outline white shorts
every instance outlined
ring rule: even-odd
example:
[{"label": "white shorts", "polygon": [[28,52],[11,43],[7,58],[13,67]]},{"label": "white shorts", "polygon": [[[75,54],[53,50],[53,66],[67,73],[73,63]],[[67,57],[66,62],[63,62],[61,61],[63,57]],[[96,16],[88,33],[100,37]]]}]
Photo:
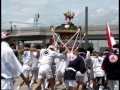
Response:
[{"label": "white shorts", "polygon": [[30,66],[26,64],[23,65],[23,70],[25,71],[26,70],[30,70]]},{"label": "white shorts", "polygon": [[82,74],[78,71],[76,74],[76,81],[79,81],[84,82],[88,81],[88,78],[87,73]]},{"label": "white shorts", "polygon": [[38,76],[38,69],[34,69],[36,70],[31,70],[31,71],[33,78],[37,78]]},{"label": "white shorts", "polygon": [[48,79],[53,78],[53,73],[50,65],[46,64],[42,65],[39,65],[38,78],[39,79]]},{"label": "white shorts", "polygon": [[56,75],[55,80],[58,80],[62,81],[63,80],[63,76]]},{"label": "white shorts", "polygon": [[13,83],[13,79],[1,79],[1,90],[13,90],[14,88]]},{"label": "white shorts", "polygon": [[111,90],[119,90],[119,80],[108,80],[108,86],[110,89]]},{"label": "white shorts", "polygon": [[31,73],[30,70],[25,70],[23,73],[23,75],[27,78],[29,78]]},{"label": "white shorts", "polygon": [[23,72],[24,75],[27,79],[30,75],[30,66],[29,66],[25,64],[23,66],[24,71]]},{"label": "white shorts", "polygon": [[65,80],[64,83],[66,88],[70,87],[68,86],[73,87],[77,87],[77,85],[76,80]]},{"label": "white shorts", "polygon": [[38,69],[38,61],[34,61],[31,67],[31,70],[35,70]]}]

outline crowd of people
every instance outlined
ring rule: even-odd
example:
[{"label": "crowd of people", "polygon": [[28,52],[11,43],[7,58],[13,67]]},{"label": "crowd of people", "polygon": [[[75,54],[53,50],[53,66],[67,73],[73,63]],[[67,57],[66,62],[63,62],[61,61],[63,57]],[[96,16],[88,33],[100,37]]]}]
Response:
[{"label": "crowd of people", "polygon": [[[110,52],[107,48],[104,52],[99,52],[95,51],[92,47],[88,47],[87,49],[82,48],[78,48],[78,49],[72,52],[65,48],[66,47],[61,47],[57,48],[53,45],[48,44],[43,48],[39,49],[35,46],[26,44],[23,49],[21,49],[16,52],[14,52],[11,46],[13,42],[12,38],[13,39],[12,35],[8,32],[2,32],[1,35],[1,90],[16,90],[20,90],[22,86],[25,83],[28,87],[29,90],[57,90],[58,85],[62,85],[64,90],[106,90],[104,89],[111,90],[119,90],[120,70],[119,65],[120,67],[119,52],[119,47],[117,44],[113,46],[113,50],[111,51]],[[16,82],[16,78],[18,77],[21,76],[23,80],[19,84],[19,86],[15,89],[14,89],[14,85]],[[22,64],[20,60],[19,62],[18,56],[22,56]]]}]

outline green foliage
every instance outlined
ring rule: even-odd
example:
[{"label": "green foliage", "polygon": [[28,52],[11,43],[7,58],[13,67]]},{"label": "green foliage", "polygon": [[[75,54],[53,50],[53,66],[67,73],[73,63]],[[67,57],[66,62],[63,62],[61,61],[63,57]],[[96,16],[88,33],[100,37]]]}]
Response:
[{"label": "green foliage", "polygon": [[23,66],[23,56],[19,55],[18,58],[18,59]]}]

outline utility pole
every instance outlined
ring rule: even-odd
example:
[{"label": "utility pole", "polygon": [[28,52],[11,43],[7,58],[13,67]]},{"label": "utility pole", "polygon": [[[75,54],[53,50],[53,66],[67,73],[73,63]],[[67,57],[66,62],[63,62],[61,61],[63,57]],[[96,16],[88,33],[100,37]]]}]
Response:
[{"label": "utility pole", "polygon": [[86,33],[85,39],[85,43],[84,48],[87,49],[88,47],[88,7],[86,5],[85,10],[85,35]]},{"label": "utility pole", "polygon": [[11,34],[13,32],[12,21],[10,22],[11,26],[10,28]]},{"label": "utility pole", "polygon": [[37,27],[39,17],[39,13],[37,13],[36,15],[35,13],[34,21],[34,25]]}]

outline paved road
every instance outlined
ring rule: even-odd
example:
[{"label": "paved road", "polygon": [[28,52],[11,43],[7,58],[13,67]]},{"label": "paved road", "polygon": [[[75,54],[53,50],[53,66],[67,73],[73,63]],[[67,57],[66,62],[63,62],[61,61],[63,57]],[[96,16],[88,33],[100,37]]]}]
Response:
[{"label": "paved road", "polygon": [[[22,82],[22,79],[20,77],[16,79],[14,86],[14,90],[18,90],[16,89],[18,85]],[[21,90],[28,90],[27,85],[24,84],[21,88]]]},{"label": "paved road", "polygon": [[[17,90],[17,86],[22,82],[22,79],[20,77],[16,79],[14,86],[14,90]],[[28,90],[28,89],[27,85],[24,84],[21,88],[20,90]],[[62,90],[63,86],[62,88],[62,85],[56,88],[59,88],[56,90]],[[35,84],[34,83],[34,85],[35,85]]]},{"label": "paved road", "polygon": [[[14,90],[17,90],[17,86],[21,83],[22,80],[19,76],[19,78],[17,78],[15,83],[14,86]],[[20,90],[28,90],[28,89],[27,85],[24,84],[21,88]],[[58,87],[57,88],[56,90],[63,90],[63,86],[62,85]],[[86,90],[91,90],[89,89],[83,89]],[[104,89],[107,90],[109,89]],[[35,84],[34,83],[34,85],[35,85]]]}]

